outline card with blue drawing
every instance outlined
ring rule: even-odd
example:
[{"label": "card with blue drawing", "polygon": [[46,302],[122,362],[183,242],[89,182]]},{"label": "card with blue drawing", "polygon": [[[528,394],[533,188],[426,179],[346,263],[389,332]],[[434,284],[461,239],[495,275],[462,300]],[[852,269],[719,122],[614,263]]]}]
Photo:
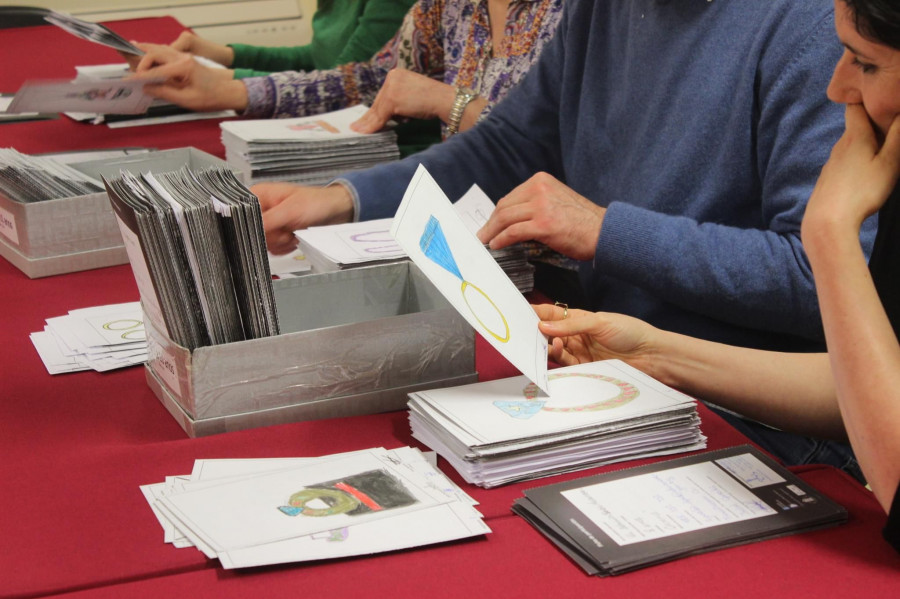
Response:
[{"label": "card with blue drawing", "polygon": [[392,223],[391,233],[410,258],[472,327],[540,389],[545,392],[548,388],[547,369],[547,339],[538,329],[539,320],[528,302],[455,210],[450,201],[424,167],[420,165],[409,185]]}]

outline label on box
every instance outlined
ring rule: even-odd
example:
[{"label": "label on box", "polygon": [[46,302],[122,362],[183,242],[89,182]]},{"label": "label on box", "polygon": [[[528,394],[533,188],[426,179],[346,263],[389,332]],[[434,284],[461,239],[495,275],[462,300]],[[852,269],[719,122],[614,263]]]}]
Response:
[{"label": "label on box", "polygon": [[181,390],[175,357],[168,352],[150,335],[148,338],[148,363],[156,374],[162,380],[173,390],[180,394]]},{"label": "label on box", "polygon": [[1,233],[18,245],[19,243],[15,219],[11,213],[0,207],[0,233]]}]

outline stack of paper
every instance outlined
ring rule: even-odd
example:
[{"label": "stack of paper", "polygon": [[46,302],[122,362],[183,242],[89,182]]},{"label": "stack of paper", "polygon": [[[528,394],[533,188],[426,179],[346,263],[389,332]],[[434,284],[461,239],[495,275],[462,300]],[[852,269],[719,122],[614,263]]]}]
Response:
[{"label": "stack of paper", "polygon": [[557,369],[549,374],[549,396],[524,377],[519,377],[409,394],[410,422],[414,436],[446,458],[468,482],[488,487],[625,460],[695,450],[705,447],[695,400],[663,384],[618,360],[610,360]]},{"label": "stack of paper", "polygon": [[147,360],[147,346],[141,307],[138,302],[71,310],[67,315],[47,319],[43,332],[31,333],[30,338],[50,374],[88,370],[105,371],[140,364]]},{"label": "stack of paper", "polygon": [[350,124],[359,119],[367,110],[366,106],[359,105],[345,109],[320,115],[289,119],[242,120],[220,123],[227,162],[244,172],[251,183],[266,181],[287,181],[311,185],[324,184],[344,172],[366,168],[382,163],[396,160],[400,157],[396,134],[391,129],[371,134],[360,134],[350,129]]},{"label": "stack of paper", "polygon": [[218,558],[225,569],[371,554],[460,539],[490,532],[472,500],[433,466],[418,450],[407,447],[388,451],[381,448],[317,458],[294,458],[247,460],[197,460],[190,476],[167,477],[166,482],[140,487],[164,530],[165,541],[177,547],[196,547],[210,558]]},{"label": "stack of paper", "polygon": [[392,219],[377,220],[326,226],[312,227],[294,232],[299,241],[299,248],[318,272],[328,272],[360,266],[368,266],[406,260],[406,253],[391,236],[390,231]]},{"label": "stack of paper", "polygon": [[756,449],[745,445],[550,485],[525,491],[525,497],[515,501],[513,511],[523,517],[590,575],[616,574],[699,553],[842,523],[848,518],[846,510]]},{"label": "stack of paper", "polygon": [[102,183],[69,166],[62,161],[49,157],[30,156],[19,152],[12,148],[0,149],[0,190],[7,198],[21,202],[32,202],[79,196],[103,191]]},{"label": "stack of paper", "polygon": [[[407,259],[407,254],[390,233],[393,219],[377,220],[307,228],[295,232],[300,247],[317,271],[327,272],[362,266],[394,262]],[[506,248],[488,251],[521,293],[528,293],[534,288],[534,267],[527,262],[526,250],[520,243]],[[476,184],[452,206],[473,236],[487,221],[495,207],[493,203]]]},{"label": "stack of paper", "polygon": [[124,242],[150,324],[186,349],[276,335],[279,330],[270,270],[267,258],[259,201],[227,168],[195,172],[185,169],[177,173],[145,174],[138,177],[123,171],[120,177],[107,182],[107,190],[123,235]]}]

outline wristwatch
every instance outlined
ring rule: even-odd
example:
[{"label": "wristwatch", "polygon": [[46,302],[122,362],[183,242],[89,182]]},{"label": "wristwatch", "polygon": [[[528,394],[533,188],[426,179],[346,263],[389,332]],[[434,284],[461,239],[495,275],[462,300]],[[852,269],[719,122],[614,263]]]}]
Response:
[{"label": "wristwatch", "polygon": [[461,120],[466,107],[477,95],[476,92],[469,88],[456,88],[456,94],[455,99],[450,111],[447,129],[448,135],[453,135],[458,132]]}]

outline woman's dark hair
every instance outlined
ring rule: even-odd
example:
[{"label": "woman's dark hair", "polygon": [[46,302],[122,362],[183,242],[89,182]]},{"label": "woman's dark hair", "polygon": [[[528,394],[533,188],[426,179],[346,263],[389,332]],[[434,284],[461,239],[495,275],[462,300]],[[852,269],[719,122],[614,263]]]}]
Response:
[{"label": "woman's dark hair", "polygon": [[857,31],[863,36],[875,42],[900,50],[900,3],[895,0],[843,0],[853,14]]}]

